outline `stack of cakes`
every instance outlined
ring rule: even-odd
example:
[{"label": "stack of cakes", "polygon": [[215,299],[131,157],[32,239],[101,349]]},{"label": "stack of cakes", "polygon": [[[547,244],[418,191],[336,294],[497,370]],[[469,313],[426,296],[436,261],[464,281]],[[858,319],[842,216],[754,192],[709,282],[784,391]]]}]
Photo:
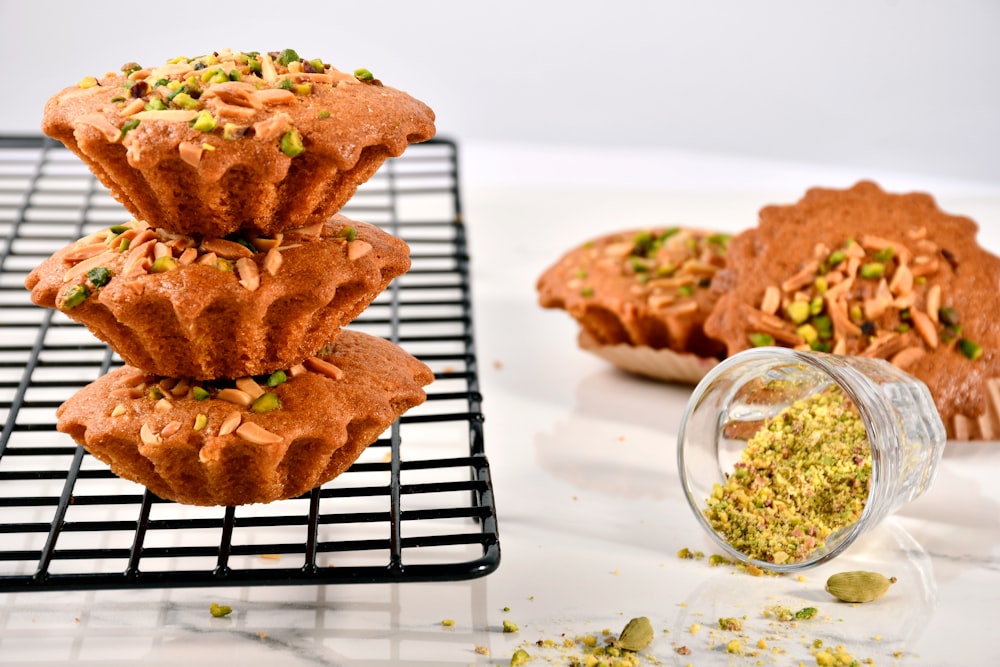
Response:
[{"label": "stack of cakes", "polygon": [[423,103],[378,81],[365,69],[349,74],[288,50],[268,53],[224,51],[196,58],[179,58],[152,69],[130,63],[100,79],[89,77],[55,95],[46,106],[42,129],[75,152],[134,217],[130,222],[97,231],[56,252],[30,273],[25,283],[35,304],[61,310],[109,344],[127,363],[71,396],[57,411],[59,430],[67,433],[121,477],[138,482],[163,498],[196,505],[240,505],[297,496],[341,474],[401,413],[422,402],[433,375],[425,365],[387,340],[344,328],[411,264],[407,244],[377,227],[345,218],[338,211],[385,160],[434,135],[434,113]]}]

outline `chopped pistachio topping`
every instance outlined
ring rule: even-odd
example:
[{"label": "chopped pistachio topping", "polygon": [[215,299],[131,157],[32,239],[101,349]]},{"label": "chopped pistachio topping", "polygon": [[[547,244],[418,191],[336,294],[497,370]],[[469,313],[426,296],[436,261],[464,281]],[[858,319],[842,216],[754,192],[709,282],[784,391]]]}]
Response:
[{"label": "chopped pistachio topping", "polygon": [[96,267],[87,271],[87,278],[95,287],[101,287],[105,285],[109,282],[111,275],[110,271],[105,267]]},{"label": "chopped pistachio topping", "polygon": [[372,73],[368,69],[362,68],[354,70],[354,75],[358,80],[363,81],[373,81],[374,77]]},{"label": "chopped pistachio topping", "polygon": [[222,605],[212,602],[210,608],[210,612],[213,617],[220,618],[227,616],[233,612],[232,607],[228,605]]},{"label": "chopped pistachio topping", "polygon": [[265,413],[280,409],[281,405],[279,397],[274,392],[265,392],[255,399],[251,405],[251,410],[256,413]]},{"label": "chopped pistachio topping", "polygon": [[881,278],[885,273],[886,268],[884,262],[870,262],[861,266],[859,272],[862,278],[870,279]]},{"label": "chopped pistachio topping", "polygon": [[195,421],[193,426],[193,430],[197,432],[203,430],[207,426],[208,420],[205,414],[200,413],[196,415]]},{"label": "chopped pistachio topping", "polygon": [[266,385],[269,387],[276,387],[286,382],[288,378],[286,372],[282,370],[277,370],[270,375],[267,380]]},{"label": "chopped pistachio topping", "polygon": [[208,110],[203,110],[198,112],[197,116],[191,122],[191,126],[192,128],[201,132],[210,132],[216,128],[218,123],[214,116]]},{"label": "chopped pistachio topping", "polygon": [[960,350],[965,357],[971,360],[979,359],[983,353],[983,348],[978,344],[965,338],[961,338],[958,343]]},{"label": "chopped pistachio topping", "polygon": [[152,273],[161,273],[177,269],[178,265],[177,261],[170,255],[165,255],[155,259],[151,266],[150,271]]},{"label": "chopped pistachio topping", "polygon": [[865,234],[856,239],[849,239],[832,251],[822,243],[816,244],[812,258],[803,258],[798,270],[779,283],[768,286],[762,294],[757,311],[749,313],[746,320],[752,345],[760,345],[752,339],[758,334],[770,335],[776,344],[797,349],[862,355],[886,359],[905,370],[928,352],[949,349],[972,360],[983,352],[961,342],[963,333],[958,312],[944,302],[948,295],[941,292],[949,285],[947,274],[935,281],[940,272],[956,266],[954,255],[930,239],[916,234],[909,244]]},{"label": "chopped pistachio topping", "polygon": [[750,344],[754,347],[759,347],[772,346],[775,344],[775,340],[773,336],[769,334],[758,332],[749,333]]},{"label": "chopped pistachio topping", "polygon": [[68,310],[80,305],[90,296],[89,289],[83,284],[70,287],[65,294],[62,303],[62,308]]},{"label": "chopped pistachio topping", "polygon": [[141,121],[138,119],[130,119],[124,123],[121,129],[120,136],[123,137],[129,132],[139,126]]},{"label": "chopped pistachio topping", "polygon": [[800,561],[822,545],[830,534],[854,523],[860,516],[866,501],[871,470],[871,452],[864,423],[851,402],[836,385],[794,403],[769,420],[750,438],[733,471],[723,484],[716,484],[703,512],[713,529],[737,550],[753,559],[780,564]]},{"label": "chopped pistachio topping", "polygon": [[295,157],[301,154],[305,150],[300,133],[294,128],[290,128],[281,138],[280,143],[281,152],[290,157]]}]

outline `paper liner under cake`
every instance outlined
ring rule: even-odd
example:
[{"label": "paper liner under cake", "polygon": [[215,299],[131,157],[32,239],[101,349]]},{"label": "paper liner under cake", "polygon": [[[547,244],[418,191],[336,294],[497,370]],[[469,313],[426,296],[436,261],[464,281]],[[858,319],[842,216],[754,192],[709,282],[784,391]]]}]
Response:
[{"label": "paper liner under cake", "polygon": [[578,336],[578,343],[581,348],[607,361],[618,368],[630,373],[661,381],[693,385],[698,383],[710,369],[719,363],[719,359],[702,357],[688,353],[681,353],[668,349],[656,349],[646,346],[636,346],[624,344],[606,345],[598,344],[586,331],[581,330]]}]

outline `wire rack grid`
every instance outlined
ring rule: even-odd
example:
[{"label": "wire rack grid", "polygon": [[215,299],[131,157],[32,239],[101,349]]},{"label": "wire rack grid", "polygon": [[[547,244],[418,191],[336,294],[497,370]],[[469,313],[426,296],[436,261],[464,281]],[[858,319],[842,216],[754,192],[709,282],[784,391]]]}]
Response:
[{"label": "wire rack grid", "polygon": [[487,575],[499,565],[500,549],[489,464],[485,453],[469,281],[469,261],[460,205],[456,143],[441,138],[411,147],[402,157],[392,159],[360,189],[342,213],[377,225],[409,242],[413,268],[394,281],[350,327],[392,340],[431,366],[435,376],[426,402],[404,414],[345,474],[299,498],[234,508],[184,506],[159,499],[141,486],[121,479],[55,428],[55,409],[75,391],[123,362],[104,344],[59,312],[33,306],[23,284],[28,272],[52,252],[82,236],[130,217],[73,154],[55,142],[39,137],[0,137],[0,439],[0,591],[345,583],[462,580]]}]

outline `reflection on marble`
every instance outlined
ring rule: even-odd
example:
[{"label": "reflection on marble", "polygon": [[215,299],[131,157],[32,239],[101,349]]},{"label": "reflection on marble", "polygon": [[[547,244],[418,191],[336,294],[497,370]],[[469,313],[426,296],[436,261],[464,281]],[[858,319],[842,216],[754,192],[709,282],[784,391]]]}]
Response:
[{"label": "reflection on marble", "polygon": [[[826,648],[841,646],[858,661],[870,659],[877,665],[889,664],[914,655],[907,653],[912,640],[923,632],[933,612],[936,596],[936,586],[930,557],[896,520],[890,519],[863,537],[833,561],[808,571],[800,578],[794,575],[752,577],[735,570],[728,576],[721,575],[729,566],[719,565],[720,574],[706,581],[689,596],[671,631],[675,637],[683,637],[694,654],[726,653],[727,643],[735,639],[742,642],[742,655],[759,656],[766,664],[778,654],[782,655],[780,664],[815,664],[816,641]],[[879,572],[898,579],[883,598],[864,604],[847,604],[839,602],[824,590],[826,580],[831,574],[850,570],[863,570]],[[767,611],[777,606],[795,610],[814,606],[818,612],[813,619],[785,622],[767,616]],[[743,620],[744,628],[740,633],[719,629],[719,618],[735,617]],[[690,631],[695,623],[703,627],[697,632]],[[763,639],[766,649],[756,646]]]},{"label": "reflection on marble", "polygon": [[[327,665],[368,667],[433,665],[467,665],[475,661],[475,646],[489,644],[485,580],[436,585],[432,596],[422,584],[361,586],[192,589],[129,591],[54,592],[0,595],[0,665],[65,664],[172,666],[187,664],[237,664],[242,667]],[[208,610],[212,602],[232,606],[232,615],[215,619]],[[448,616],[464,620],[454,627],[444,627],[440,621]]]}]

